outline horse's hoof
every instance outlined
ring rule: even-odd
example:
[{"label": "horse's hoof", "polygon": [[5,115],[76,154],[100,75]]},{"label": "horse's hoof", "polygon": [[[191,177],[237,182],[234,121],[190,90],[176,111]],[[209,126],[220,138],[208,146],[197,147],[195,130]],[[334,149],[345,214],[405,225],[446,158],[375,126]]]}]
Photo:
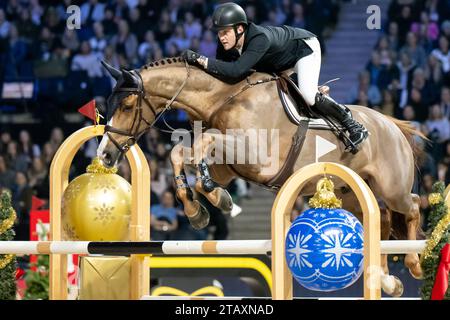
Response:
[{"label": "horse's hoof", "polygon": [[210,215],[208,211],[203,205],[199,204],[199,208],[195,214],[191,217],[188,216],[189,221],[192,227],[197,230],[200,230],[206,227],[209,223],[210,219]]},{"label": "horse's hoof", "polygon": [[423,275],[421,267],[419,263],[414,266],[410,268],[409,267],[409,271],[412,277],[417,280],[421,280],[423,279]]},{"label": "horse's hoof", "polygon": [[217,204],[217,208],[221,209],[224,214],[228,214],[231,213],[233,206],[233,202],[232,198],[226,189],[222,189],[218,205]]},{"label": "horse's hoof", "polygon": [[395,283],[395,288],[391,295],[393,297],[401,297],[403,294],[404,290],[404,286],[400,279],[398,277],[394,276],[393,275]]},{"label": "horse's hoof", "polygon": [[204,191],[208,193],[212,192],[215,188],[216,187],[212,179],[205,179],[203,180],[202,181],[202,186]]}]

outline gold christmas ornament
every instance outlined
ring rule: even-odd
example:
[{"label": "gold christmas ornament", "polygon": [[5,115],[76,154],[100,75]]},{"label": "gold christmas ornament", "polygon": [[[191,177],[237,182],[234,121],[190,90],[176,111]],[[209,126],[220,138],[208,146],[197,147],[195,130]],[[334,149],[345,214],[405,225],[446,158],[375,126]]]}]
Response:
[{"label": "gold christmas ornament", "polygon": [[317,191],[314,195],[309,201],[309,206],[313,208],[320,208],[333,209],[342,207],[342,200],[338,199],[334,193],[334,186],[333,182],[329,179],[325,177],[319,180],[316,186]]},{"label": "gold christmas ornament", "polygon": [[72,180],[64,192],[62,202],[62,224],[64,240],[97,241],[125,241],[129,240],[129,223],[131,212],[131,186],[125,179],[114,173],[116,171],[102,167],[100,161],[96,158],[88,168],[86,173]]}]

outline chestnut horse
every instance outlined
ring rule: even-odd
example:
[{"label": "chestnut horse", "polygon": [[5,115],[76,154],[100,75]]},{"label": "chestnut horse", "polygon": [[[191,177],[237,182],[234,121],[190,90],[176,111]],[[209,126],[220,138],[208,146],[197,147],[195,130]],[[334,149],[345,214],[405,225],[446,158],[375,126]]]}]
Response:
[{"label": "chestnut horse", "polygon": [[[217,129],[212,132],[207,131],[193,142],[192,147],[197,157],[186,157],[184,153],[188,148],[178,143],[172,150],[170,157],[176,179],[178,197],[184,206],[184,212],[194,227],[201,228],[208,224],[209,214],[199,201],[193,198],[191,189],[187,185],[183,168],[185,164],[197,165],[197,180],[195,190],[204,195],[213,205],[229,212],[232,206],[231,198],[224,188],[235,176],[259,184],[266,184],[278,172],[267,169],[273,165],[259,161],[251,163],[235,162],[237,155],[234,151],[231,161],[206,165],[205,160],[218,141],[227,141],[234,138],[227,129],[250,129],[265,130],[277,134],[269,134],[266,140],[272,155],[276,155],[276,161],[281,167],[287,157],[297,126],[290,121],[283,108],[278,95],[276,82],[270,79],[271,75],[255,72],[242,81],[232,84],[226,83],[208,74],[199,68],[190,66],[179,58],[168,58],[146,65],[138,70],[118,70],[103,63],[114,78],[118,81],[108,101],[108,123],[97,153],[107,167],[115,166],[124,154],[156,120],[159,114],[171,108],[184,110],[192,120],[201,120],[205,127]],[[420,230],[419,197],[411,192],[414,180],[416,152],[414,146],[414,135],[423,136],[412,128],[409,123],[391,118],[369,108],[361,106],[348,106],[354,118],[367,128],[370,135],[356,154],[345,152],[345,147],[332,131],[312,129],[307,130],[303,146],[294,166],[296,170],[315,161],[316,135],[336,144],[338,148],[322,157],[322,161],[339,163],[352,169],[366,181],[377,198],[383,201],[387,209],[383,211],[381,221],[382,230],[381,235],[382,240],[388,240],[391,235],[392,218],[400,213],[404,216],[401,220],[404,239],[415,240]],[[388,294],[398,296],[403,293],[403,286],[399,279],[388,274],[387,257],[382,255],[382,288]],[[339,192],[348,189],[341,180],[335,182],[337,193],[343,199],[344,207],[361,218],[361,211],[352,192]],[[422,275],[418,254],[406,254],[405,263],[414,277],[418,278]],[[314,194],[316,181],[312,181],[302,191],[303,196]],[[204,179],[209,174],[212,180]],[[274,154],[272,147],[277,146]]]}]

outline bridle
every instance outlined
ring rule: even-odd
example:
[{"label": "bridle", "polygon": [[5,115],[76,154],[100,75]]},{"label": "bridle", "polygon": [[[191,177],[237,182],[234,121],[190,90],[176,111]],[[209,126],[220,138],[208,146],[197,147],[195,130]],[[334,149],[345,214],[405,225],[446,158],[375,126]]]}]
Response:
[{"label": "bridle", "polygon": [[[115,89],[114,93],[121,92],[126,92],[130,94],[134,94],[138,96],[137,108],[135,108],[133,121],[131,126],[128,131],[117,129],[109,125],[106,125],[104,130],[108,137],[123,155],[139,140],[139,138],[152,127],[167,110],[170,110],[174,102],[185,86],[190,75],[190,65],[185,60],[187,75],[184,81],[170,100],[168,100],[163,110],[157,115],[157,111],[148,99],[147,99],[145,90],[143,85],[143,81],[140,73],[134,70],[130,71],[138,80],[138,88],[119,88]],[[142,101],[150,108],[155,118],[153,122],[149,123],[143,116],[143,106]],[[128,137],[124,144],[120,144],[112,137],[111,133],[113,133]],[[138,131],[142,120],[147,125],[145,129]]]}]

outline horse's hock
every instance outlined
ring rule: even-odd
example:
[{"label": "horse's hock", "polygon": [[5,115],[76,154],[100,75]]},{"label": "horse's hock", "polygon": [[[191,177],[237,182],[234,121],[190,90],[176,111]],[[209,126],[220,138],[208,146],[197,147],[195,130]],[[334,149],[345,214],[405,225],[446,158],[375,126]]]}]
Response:
[{"label": "horse's hock", "polygon": [[[67,138],[57,151],[52,161],[50,171],[50,238],[54,241],[61,241],[61,201],[64,191],[68,185],[69,172],[71,164],[76,153],[84,142],[94,137],[104,135],[104,126],[100,125],[82,128]],[[130,230],[130,241],[150,241],[150,222],[149,218],[150,196],[150,173],[147,161],[139,146],[135,145],[126,153],[131,169],[131,180],[132,192]],[[50,298],[54,300],[67,299],[67,288],[68,284],[67,273],[67,255],[57,254],[50,254],[50,286],[49,290]],[[137,299],[149,293],[149,278],[148,257],[131,255],[131,284],[130,299]]]}]

